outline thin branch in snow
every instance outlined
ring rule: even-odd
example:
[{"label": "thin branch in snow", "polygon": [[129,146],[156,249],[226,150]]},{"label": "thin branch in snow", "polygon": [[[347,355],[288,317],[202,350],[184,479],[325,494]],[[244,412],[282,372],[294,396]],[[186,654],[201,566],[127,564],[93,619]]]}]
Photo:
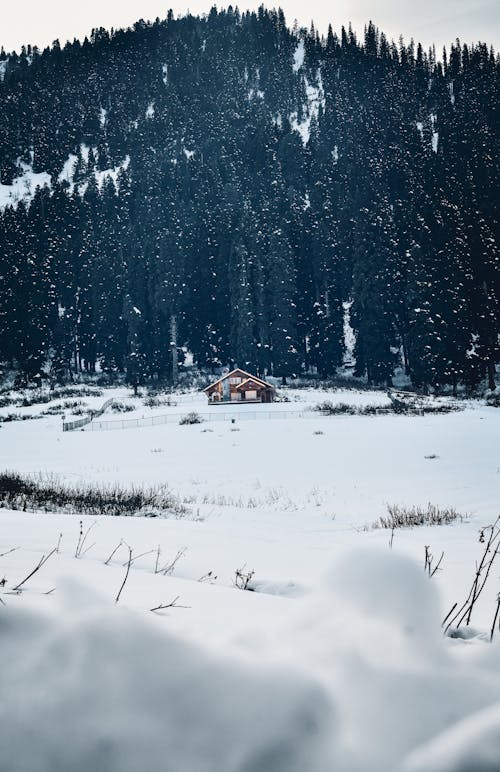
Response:
[{"label": "thin branch in snow", "polygon": [[0,558],[4,557],[20,549],[19,547],[14,547],[16,548],[12,548],[5,552],[0,554]]},{"label": "thin branch in snow", "polygon": [[490,642],[492,641],[494,634],[495,627],[500,611],[500,592],[497,596],[497,603],[495,612],[490,632]]},{"label": "thin branch in snow", "polygon": [[84,546],[90,532],[96,524],[96,520],[89,526],[85,532],[83,530],[83,523],[81,520],[79,526],[80,524],[79,536],[75,553],[74,557],[79,558],[83,556],[88,549],[83,552]]},{"label": "thin branch in snow", "polygon": [[160,545],[158,545],[156,553],[155,568],[154,574],[155,572],[155,574],[159,573],[159,567],[158,569],[159,564],[159,560],[161,552],[161,550]]},{"label": "thin branch in snow", "polygon": [[245,565],[235,571],[235,575],[234,586],[239,589],[244,590],[251,590],[250,584],[255,574],[254,570],[249,571],[245,571],[246,567],[246,563]]},{"label": "thin branch in snow", "polygon": [[[476,569],[473,581],[467,597],[457,612],[452,617],[451,615],[457,605],[456,603],[443,622],[443,625],[445,634],[452,625],[458,627],[465,621],[466,625],[470,624],[472,613],[475,605],[485,586],[496,558],[500,551],[500,545],[498,542],[500,538],[500,515],[494,523],[480,530],[480,535],[479,542],[485,545],[481,560],[476,565]],[[486,533],[489,533],[488,538],[486,538]],[[448,624],[444,627],[446,621]]]},{"label": "thin branch in snow", "polygon": [[132,561],[132,549],[127,545],[129,552],[129,559],[127,565],[125,576],[122,583],[115,600],[115,603],[118,603],[122,592],[126,583],[129,574]]},{"label": "thin branch in snow", "polygon": [[197,581],[200,583],[207,582],[211,583],[216,581],[218,577],[214,574],[212,570],[210,570],[205,574],[200,577]]},{"label": "thin branch in snow", "polygon": [[162,573],[165,576],[170,576],[172,575],[179,560],[186,554],[187,548],[184,547],[178,551],[176,555],[173,560],[169,563],[165,564],[162,568],[159,569],[158,573]]},{"label": "thin branch in snow", "polygon": [[[153,553],[155,550],[153,549],[139,554],[133,557],[131,563],[132,564],[137,560],[140,558]],[[121,565],[125,566],[127,564],[127,560]]]},{"label": "thin branch in snow", "polygon": [[17,585],[13,588],[12,592],[19,592],[21,587],[36,573],[40,570],[40,569],[49,559],[56,551],[56,548],[53,548],[47,555],[43,555],[36,567]]},{"label": "thin branch in snow", "polygon": [[114,549],[109,556],[105,562],[104,560],[104,565],[109,565],[110,562],[113,557],[123,544],[123,538],[119,543]]},{"label": "thin branch in snow", "polygon": [[157,606],[150,609],[151,612],[154,612],[170,608],[183,608],[187,609],[191,607],[188,606],[177,604],[177,602],[181,596],[176,596],[171,602],[167,603],[163,603]]}]

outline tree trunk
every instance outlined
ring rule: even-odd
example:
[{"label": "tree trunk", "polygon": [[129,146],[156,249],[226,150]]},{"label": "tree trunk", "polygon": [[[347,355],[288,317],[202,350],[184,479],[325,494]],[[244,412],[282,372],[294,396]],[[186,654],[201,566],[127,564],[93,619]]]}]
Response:
[{"label": "tree trunk", "polygon": [[495,365],[492,359],[489,359],[487,365],[488,387],[490,391],[495,391],[496,387],[495,374]]},{"label": "tree trunk", "polygon": [[175,315],[171,315],[170,322],[170,344],[172,360],[172,383],[175,385],[178,379],[178,359],[177,336],[177,321]]}]

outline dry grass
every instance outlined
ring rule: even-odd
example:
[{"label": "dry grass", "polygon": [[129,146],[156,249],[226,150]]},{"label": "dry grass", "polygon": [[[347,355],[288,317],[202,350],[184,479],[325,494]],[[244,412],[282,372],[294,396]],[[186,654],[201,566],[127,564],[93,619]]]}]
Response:
[{"label": "dry grass", "polygon": [[117,484],[107,486],[87,485],[67,485],[54,475],[22,476],[15,472],[5,471],[0,473],[0,507],[24,511],[66,512],[74,514],[97,515],[125,515],[160,516],[164,514],[174,515],[178,517],[189,514],[189,509],[164,485],[153,487],[123,487]]},{"label": "dry grass", "polygon": [[456,509],[452,507],[439,507],[429,502],[426,507],[418,506],[408,506],[396,504],[391,504],[387,505],[388,517],[381,517],[371,526],[376,529],[389,529],[410,528],[422,526],[448,525],[458,520],[461,522],[469,515],[458,513]]}]

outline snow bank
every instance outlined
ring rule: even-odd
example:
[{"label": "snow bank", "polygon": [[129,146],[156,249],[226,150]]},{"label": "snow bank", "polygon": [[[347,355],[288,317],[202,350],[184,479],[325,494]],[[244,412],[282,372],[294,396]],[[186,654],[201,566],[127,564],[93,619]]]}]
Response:
[{"label": "snow bank", "polygon": [[57,596],[44,597],[43,611],[13,606],[0,607],[0,769],[12,772],[136,772],[140,769],[168,772],[408,772],[490,772],[497,770],[500,753],[500,646],[468,646],[442,638],[439,626],[439,605],[433,584],[418,566],[388,551],[356,551],[339,560],[316,593],[300,601],[288,601],[294,612],[265,631],[251,632],[214,652],[174,635],[161,618],[145,621],[141,615],[98,601],[69,584],[57,609],[52,608]]},{"label": "snow bank", "polygon": [[260,666],[243,658],[218,658],[170,635],[161,633],[140,619],[118,609],[92,604],[74,611],[75,595],[73,591],[53,621],[43,615],[20,611],[3,614],[1,620],[2,671],[0,677],[2,699],[0,707],[0,769],[12,772],[137,772],[142,769],[169,772],[324,772],[322,764],[328,756],[327,743],[334,721],[328,697],[312,679],[287,670]]},{"label": "snow bank", "polygon": [[476,713],[460,722],[421,749],[410,755],[401,772],[497,772],[500,765],[500,701],[492,706]]}]

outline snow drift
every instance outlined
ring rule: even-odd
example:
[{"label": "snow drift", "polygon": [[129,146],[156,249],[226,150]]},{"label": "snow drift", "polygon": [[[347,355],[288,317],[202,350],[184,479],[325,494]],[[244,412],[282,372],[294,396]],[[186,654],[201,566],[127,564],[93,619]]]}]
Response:
[{"label": "snow drift", "polygon": [[439,625],[439,606],[433,584],[414,563],[388,552],[357,551],[340,560],[315,594],[294,602],[293,621],[278,623],[264,635],[251,633],[216,653],[172,634],[136,613],[105,604],[69,582],[55,610],[53,595],[37,609],[0,607],[0,770],[12,772],[157,772],[383,772],[496,772],[500,756],[500,646],[443,640]]}]

